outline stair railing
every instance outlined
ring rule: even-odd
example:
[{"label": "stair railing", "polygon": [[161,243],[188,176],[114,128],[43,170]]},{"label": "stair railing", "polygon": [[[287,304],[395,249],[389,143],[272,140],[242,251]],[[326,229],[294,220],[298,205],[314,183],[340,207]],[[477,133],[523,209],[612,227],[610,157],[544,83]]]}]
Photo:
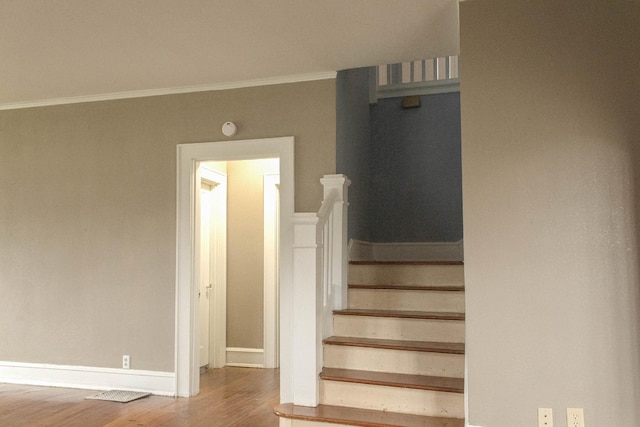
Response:
[{"label": "stair railing", "polygon": [[323,354],[322,339],[332,335],[333,320],[332,315],[333,310],[345,308],[347,299],[347,215],[348,201],[347,190],[350,182],[345,175],[325,175],[321,180],[324,190],[324,199],[318,213],[295,213],[293,220],[293,298],[292,353],[293,403],[297,405],[316,407],[319,403],[319,374],[323,365]]}]

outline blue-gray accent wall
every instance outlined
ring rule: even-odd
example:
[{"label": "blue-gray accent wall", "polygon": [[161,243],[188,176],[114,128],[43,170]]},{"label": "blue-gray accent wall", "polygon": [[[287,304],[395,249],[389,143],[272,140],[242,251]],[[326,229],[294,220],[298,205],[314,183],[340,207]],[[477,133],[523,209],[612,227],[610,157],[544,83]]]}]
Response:
[{"label": "blue-gray accent wall", "polygon": [[347,175],[352,182],[349,191],[349,215],[348,226],[350,238],[366,241],[370,235],[370,222],[372,218],[369,211],[370,183],[369,171],[371,148],[371,129],[368,80],[369,68],[358,68],[339,72],[336,81],[336,100],[337,104],[336,121],[336,168],[337,172]]},{"label": "blue-gray accent wall", "polygon": [[338,72],[337,88],[337,172],[346,174],[353,182],[350,189],[349,238],[372,242],[453,242],[462,239],[462,197],[460,99],[459,92],[420,96],[421,108],[401,109],[402,98],[380,99],[377,104],[368,104],[368,69],[357,69]]}]

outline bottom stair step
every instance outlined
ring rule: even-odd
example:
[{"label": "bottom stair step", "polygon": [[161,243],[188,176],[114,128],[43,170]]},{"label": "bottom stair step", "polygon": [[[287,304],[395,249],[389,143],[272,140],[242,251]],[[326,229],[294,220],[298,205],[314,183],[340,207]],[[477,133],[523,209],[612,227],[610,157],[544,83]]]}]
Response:
[{"label": "bottom stair step", "polygon": [[291,404],[281,404],[274,408],[274,413],[282,418],[305,421],[352,426],[371,427],[464,427],[464,420],[460,419],[424,416],[354,408],[326,405],[320,405],[314,408],[310,407],[298,406]]},{"label": "bottom stair step", "polygon": [[324,368],[320,375],[320,403],[326,405],[347,407],[433,417],[464,418],[464,380],[460,378],[433,377],[425,376],[331,368]]}]

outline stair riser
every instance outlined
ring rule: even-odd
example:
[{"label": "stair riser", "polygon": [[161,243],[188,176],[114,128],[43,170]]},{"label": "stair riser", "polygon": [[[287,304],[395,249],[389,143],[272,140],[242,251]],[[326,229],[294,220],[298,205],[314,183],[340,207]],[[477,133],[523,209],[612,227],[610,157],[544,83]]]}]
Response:
[{"label": "stair riser", "polygon": [[457,418],[464,418],[464,398],[462,393],[454,393],[425,390],[420,390],[405,388],[322,380],[320,384],[320,399],[323,404],[396,412],[421,415]]},{"label": "stair riser", "polygon": [[340,426],[347,427],[353,427],[353,425],[339,424],[332,423],[320,422],[301,420],[293,420],[284,418],[280,418],[280,422],[279,427],[342,427]]},{"label": "stair riser", "polygon": [[459,265],[350,265],[349,270],[349,283],[358,284],[395,284],[418,285],[432,286],[443,285],[462,286],[464,283],[464,273],[463,266]]},{"label": "stair riser", "polygon": [[334,325],[333,334],[336,336],[404,340],[464,343],[464,321],[446,320],[418,319],[395,318],[360,316],[334,315]]},{"label": "stair riser", "polygon": [[463,378],[464,374],[464,355],[454,354],[385,349],[362,347],[331,345],[324,345],[324,366],[330,368],[350,369],[409,374]]},{"label": "stair riser", "polygon": [[431,311],[444,312],[465,312],[465,307],[464,292],[436,291],[390,290],[350,289],[348,295],[348,302],[349,308],[368,309],[401,310]]},{"label": "stair riser", "polygon": [[[354,425],[361,426],[370,425],[366,423],[350,424],[328,423],[319,421],[295,420],[289,420],[281,417],[279,427],[353,427]],[[449,419],[445,421],[433,421],[428,424],[419,424],[420,427],[464,427],[464,420],[456,419]]]}]

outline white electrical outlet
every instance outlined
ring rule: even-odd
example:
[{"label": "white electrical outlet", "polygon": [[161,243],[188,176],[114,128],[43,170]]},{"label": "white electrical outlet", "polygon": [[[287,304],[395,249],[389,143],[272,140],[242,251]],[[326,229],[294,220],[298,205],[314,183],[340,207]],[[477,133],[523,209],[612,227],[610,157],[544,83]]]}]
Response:
[{"label": "white electrical outlet", "polygon": [[122,358],[122,368],[125,369],[130,369],[130,356],[128,355],[123,355]]},{"label": "white electrical outlet", "polygon": [[538,408],[538,427],[553,427],[553,418],[552,409],[550,408]]},{"label": "white electrical outlet", "polygon": [[583,408],[567,408],[567,423],[568,427],[585,427],[584,419],[584,415]]}]

